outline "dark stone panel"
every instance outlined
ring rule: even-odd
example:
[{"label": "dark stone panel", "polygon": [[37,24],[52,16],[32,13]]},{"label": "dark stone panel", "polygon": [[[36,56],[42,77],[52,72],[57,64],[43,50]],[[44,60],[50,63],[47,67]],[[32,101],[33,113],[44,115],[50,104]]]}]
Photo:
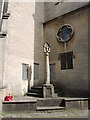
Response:
[{"label": "dark stone panel", "polygon": [[37,101],[37,106],[41,107],[48,106],[46,107],[51,106],[58,106],[65,107],[65,100],[64,99],[56,98],[49,98],[51,99],[38,100]]},{"label": "dark stone panel", "polygon": [[71,108],[84,109],[88,109],[88,100],[86,101],[82,100],[84,101],[66,101],[66,109]]},{"label": "dark stone panel", "polygon": [[6,103],[8,104],[3,104],[3,112],[15,112],[22,111],[20,112],[24,111],[23,112],[27,111],[25,112],[32,111],[36,111],[36,103],[32,103],[26,102],[28,103],[14,103],[10,104]]}]

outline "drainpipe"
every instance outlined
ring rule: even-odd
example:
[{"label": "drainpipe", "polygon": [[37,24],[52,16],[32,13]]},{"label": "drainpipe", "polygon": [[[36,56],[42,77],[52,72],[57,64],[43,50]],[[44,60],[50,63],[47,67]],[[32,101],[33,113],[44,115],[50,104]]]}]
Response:
[{"label": "drainpipe", "polygon": [[[1,51],[0,49],[1,54],[0,52],[1,56],[0,59],[1,57],[0,63],[1,67],[0,65],[0,112],[2,112],[2,107],[3,93],[3,89],[2,91],[3,87],[3,83],[2,72],[3,72],[2,69],[2,59],[3,55],[2,48],[3,47],[1,43],[0,46]],[[1,3],[1,7],[0,20],[0,33],[2,29],[1,30],[2,22],[3,14],[4,4],[4,0],[2,0]]]},{"label": "drainpipe", "polygon": [[1,4],[2,2],[1,6],[1,10],[0,19],[0,32],[1,32],[2,20],[3,16],[4,4],[4,0],[2,0]]}]

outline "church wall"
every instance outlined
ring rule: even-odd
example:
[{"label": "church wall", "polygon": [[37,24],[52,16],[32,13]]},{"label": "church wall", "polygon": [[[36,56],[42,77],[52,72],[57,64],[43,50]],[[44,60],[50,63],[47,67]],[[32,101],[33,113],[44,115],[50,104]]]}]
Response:
[{"label": "church wall", "polygon": [[[23,3],[10,2],[9,5],[8,11],[10,14],[10,18],[9,16],[8,20],[3,20],[2,29],[3,31],[7,31],[7,35],[5,39],[0,39],[1,45],[0,49],[2,50],[3,47],[3,59],[1,59],[1,63],[3,60],[3,69],[4,70],[0,69],[3,72],[0,72],[2,75],[3,81],[3,85],[7,86],[8,87],[4,89],[4,96],[8,94],[17,95],[22,95],[27,92],[29,85],[29,89],[33,86],[39,86],[45,83],[46,78],[45,65],[45,55],[43,51],[43,46],[44,42],[48,41],[51,45],[50,61],[50,65],[51,63],[55,63],[56,76],[55,74],[56,79],[51,82],[56,85],[60,85],[58,86],[65,91],[66,95],[67,94],[71,92],[71,90],[76,91],[76,90],[87,91],[88,69],[87,70],[88,62],[87,64],[88,56],[88,40],[87,36],[88,32],[88,23],[87,25],[88,19],[87,14],[88,14],[87,10],[83,9],[81,11],[75,12],[59,17],[57,17],[61,15],[58,11],[60,7],[60,6],[55,10],[51,7],[47,8],[49,7],[46,5],[51,5],[54,3],[35,3],[33,2],[29,3],[27,2]],[[60,26],[67,23],[73,25],[74,31],[74,35],[71,40],[67,43],[67,51],[69,51],[73,50],[73,51],[75,58],[73,58],[73,62],[74,66],[73,70],[66,70],[62,71],[61,68],[60,64],[59,53],[64,52],[64,48],[63,43],[59,43],[56,39],[56,34]],[[29,77],[30,75],[29,81],[27,80],[22,80],[22,63],[28,64],[31,69],[29,72]],[[38,80],[34,80],[34,63],[38,64],[39,66],[39,76]],[[2,53],[0,53],[0,56],[2,56]],[[65,12],[66,11],[62,12],[64,14]],[[67,90],[70,92],[66,92]],[[53,20],[50,19],[55,19]]]},{"label": "church wall", "polygon": [[42,2],[37,2],[35,3],[35,7],[34,22],[34,63],[38,64],[39,69],[38,72],[38,81],[37,79],[35,80],[34,81],[34,86],[40,86],[44,83],[45,79],[45,57],[43,49],[44,40],[42,39],[44,38],[43,33],[43,29],[44,15],[44,3]]},{"label": "church wall", "polygon": [[[63,91],[64,95],[72,95],[70,96],[78,95],[80,98],[80,95],[87,95],[88,93],[88,10],[86,9],[82,9],[80,10],[79,10],[57,18],[48,22],[47,21],[44,25],[44,33],[45,37],[44,41],[48,41],[51,45],[50,62],[51,63],[55,63],[55,80],[52,80],[52,83],[57,86]],[[61,70],[61,62],[59,56],[60,53],[64,52],[64,44],[57,41],[56,36],[56,34],[58,30],[63,24],[68,24],[72,25],[72,26],[74,30],[74,34],[70,41],[67,42],[67,50],[65,51],[73,51],[74,56],[73,59],[73,69],[63,70]]]},{"label": "church wall", "polygon": [[63,0],[63,1],[56,5],[54,4],[57,2],[45,2],[44,7],[45,12],[44,13],[44,21],[47,22],[48,22],[48,21],[60,16],[65,14],[71,11],[73,11],[88,4],[88,2],[68,2],[68,0]]}]

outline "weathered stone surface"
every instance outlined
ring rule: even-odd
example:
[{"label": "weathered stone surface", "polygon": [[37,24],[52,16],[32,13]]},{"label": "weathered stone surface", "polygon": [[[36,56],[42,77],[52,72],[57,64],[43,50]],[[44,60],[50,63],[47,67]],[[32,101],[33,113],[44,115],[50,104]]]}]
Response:
[{"label": "weathered stone surface", "polygon": [[[45,23],[44,27],[44,31],[45,37],[44,39],[45,43],[48,39],[49,45],[50,43],[52,47],[51,48],[50,59],[50,63],[55,63],[56,75],[56,80],[51,82],[53,83],[57,86],[61,88],[63,91],[69,95],[71,94],[71,96],[74,95],[74,96],[78,94],[80,96],[81,92],[82,94],[87,96],[86,93],[88,93],[88,9],[86,8],[82,9],[80,9],[74,12],[72,12],[68,14],[53,20],[49,22]],[[66,51],[73,51],[74,56],[76,56],[73,59],[73,69],[63,70],[61,70],[61,61],[59,57],[59,54],[64,52],[64,47],[63,43],[58,42],[56,38],[56,36],[58,29],[64,24],[68,24],[72,25],[74,30],[74,34],[70,41],[66,43]],[[64,96],[66,95],[65,93]]]},{"label": "weathered stone surface", "polygon": [[45,2],[45,15],[44,19],[45,17],[44,22],[47,22],[53,19],[63,15],[67,13],[75,10],[88,4],[88,2],[70,2],[66,1],[66,2],[59,3],[58,5],[55,5],[55,2]]},{"label": "weathered stone surface", "polygon": [[37,107],[45,107],[56,106],[60,107],[58,106],[62,107],[65,107],[65,100],[61,98],[43,98],[41,99],[37,99]]},{"label": "weathered stone surface", "polygon": [[[43,26],[42,22],[44,17],[43,10],[44,9],[43,4],[39,3],[38,4],[33,2],[29,3],[23,3],[19,2],[19,3],[14,2],[10,2],[9,4],[8,11],[10,13],[10,17],[7,19],[9,20],[5,19],[3,21],[2,27],[3,31],[7,31],[8,33],[5,43],[5,54],[4,52],[5,58],[4,68],[3,79],[3,84],[7,85],[7,89],[5,93],[5,94],[20,95],[24,94],[24,89],[26,93],[28,89],[28,86],[31,87],[34,85],[37,85],[43,83],[44,79],[44,70],[43,72],[44,64],[44,59],[43,54],[44,56],[43,49]],[[28,65],[31,66],[31,73],[28,74],[31,74],[31,78],[28,83],[28,80],[23,81],[22,78],[22,63],[30,64]],[[34,78],[33,75],[34,70],[33,68],[34,62],[35,62],[40,64],[39,69],[39,81],[34,81],[33,78]]]},{"label": "weathered stone surface", "polygon": [[43,97],[46,98],[50,98],[55,97],[54,94],[54,86],[51,84],[43,84]]},{"label": "weathered stone surface", "polygon": [[[67,92],[69,88],[72,91],[67,93],[71,94],[73,90],[81,91],[85,91],[85,93],[87,92],[88,84],[88,61],[88,11],[86,8],[78,10],[68,14],[65,16],[61,16],[61,15],[76,9],[88,3],[79,3],[81,4],[75,3],[63,3],[56,6],[52,3],[33,3],[35,2],[27,3],[20,2],[18,3],[14,2],[10,2],[9,4],[8,11],[10,13],[10,17],[6,20],[5,18],[3,21],[2,26],[2,30],[7,32],[8,33],[6,38],[4,39],[0,39],[0,61],[1,65],[0,72],[0,83],[1,87],[3,81],[3,85],[7,85],[7,89],[5,89],[3,95],[9,94],[9,93],[13,95],[24,95],[24,89],[26,93],[29,85],[31,88],[34,84],[34,86],[38,86],[42,85],[45,81],[45,56],[43,52],[43,46],[44,42],[48,41],[51,45],[50,63],[55,63],[56,71],[56,81],[52,81],[56,84],[61,87]],[[74,68],[73,70],[69,70],[61,71],[60,60],[58,59],[59,53],[63,52],[64,51],[63,44],[60,44],[56,39],[56,35],[57,31],[61,25],[66,24],[64,23],[68,23],[72,25],[74,29],[74,35],[72,39],[72,40],[67,43],[67,51],[69,51],[73,50],[75,57],[73,60],[74,62]],[[30,64],[28,65],[31,66],[31,78],[28,83],[29,80],[23,81],[22,78],[22,63]],[[34,62],[39,64],[39,80],[33,80],[34,76],[33,77],[34,68],[33,66]],[[50,20],[53,19],[55,20],[46,23],[45,22]],[[58,17],[57,19],[55,18]],[[45,24],[43,25],[44,22]]]},{"label": "weathered stone surface", "polygon": [[26,111],[27,112],[32,111],[36,111],[36,102],[31,101],[33,102],[31,102],[27,101],[29,102],[25,101],[27,102],[8,102],[10,103],[6,102],[8,103],[3,103],[3,112],[19,112],[17,111],[21,112],[25,112]]}]

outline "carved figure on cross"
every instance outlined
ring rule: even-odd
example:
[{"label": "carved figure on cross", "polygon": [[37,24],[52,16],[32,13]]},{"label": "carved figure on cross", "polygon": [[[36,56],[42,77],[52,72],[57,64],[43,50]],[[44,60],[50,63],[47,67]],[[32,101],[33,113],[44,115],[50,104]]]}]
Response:
[{"label": "carved figure on cross", "polygon": [[50,45],[47,41],[46,44],[45,42],[43,46],[44,48],[44,52],[46,53],[50,53]]}]

